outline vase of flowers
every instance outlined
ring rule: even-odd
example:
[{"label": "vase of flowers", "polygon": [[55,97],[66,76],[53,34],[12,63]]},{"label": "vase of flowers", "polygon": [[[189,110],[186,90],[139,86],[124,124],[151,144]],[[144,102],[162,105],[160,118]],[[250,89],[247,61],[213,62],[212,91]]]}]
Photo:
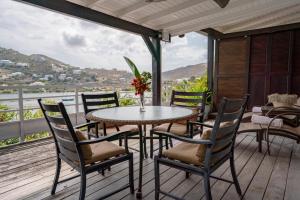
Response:
[{"label": "vase of flowers", "polygon": [[125,60],[131,69],[135,78],[132,80],[131,85],[134,86],[135,90],[135,95],[139,96],[140,98],[140,110],[141,112],[145,112],[145,96],[144,96],[146,91],[151,91],[151,81],[152,77],[151,73],[147,72],[140,73],[136,66],[129,58],[125,57],[124,58]]}]

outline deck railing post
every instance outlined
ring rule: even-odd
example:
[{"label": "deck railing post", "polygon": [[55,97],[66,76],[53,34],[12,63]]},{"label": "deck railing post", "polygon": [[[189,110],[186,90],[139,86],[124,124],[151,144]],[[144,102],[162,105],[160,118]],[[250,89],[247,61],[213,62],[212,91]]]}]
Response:
[{"label": "deck railing post", "polygon": [[24,126],[24,112],[23,108],[24,110],[23,99],[23,89],[24,88],[20,87],[18,89],[18,97],[19,113],[19,124],[20,132],[20,136],[19,138],[21,143],[25,141]]},{"label": "deck railing post", "polygon": [[75,116],[76,124],[78,124],[78,123],[79,119],[78,121],[79,109],[79,104],[78,91],[78,87],[75,87],[75,112],[76,112]]}]

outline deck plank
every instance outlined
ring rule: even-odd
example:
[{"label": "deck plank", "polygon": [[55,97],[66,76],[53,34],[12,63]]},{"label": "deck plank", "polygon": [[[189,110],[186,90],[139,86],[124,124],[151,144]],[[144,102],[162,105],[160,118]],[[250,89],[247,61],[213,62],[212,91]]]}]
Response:
[{"label": "deck plank", "polygon": [[295,200],[299,199],[300,195],[300,189],[299,185],[300,175],[300,145],[295,144],[294,147],[291,159],[288,175],[285,194],[284,200]]},{"label": "deck plank", "polygon": [[[257,143],[253,135],[242,134],[237,137],[237,145],[235,151],[235,160],[238,176],[242,190],[244,194],[244,199],[299,199],[300,191],[300,186],[298,182],[300,178],[300,146],[293,141],[279,137],[275,137],[274,142],[271,146],[271,156],[266,155],[265,148],[263,153],[257,152]],[[26,145],[15,149],[11,148],[0,155],[0,199],[31,199],[47,199],[51,200],[68,199],[77,199],[79,192],[79,185],[80,183],[78,178],[59,185],[57,194],[53,196],[49,195],[55,170],[56,161],[54,143],[48,143],[44,142],[28,145],[26,150]],[[185,173],[162,165],[160,171],[162,189],[168,191],[177,196],[187,199],[196,199],[203,198],[204,193],[202,178],[193,174],[189,179],[185,179]],[[87,192],[86,199],[96,199],[110,190],[128,182],[128,168],[127,163],[115,165],[110,172],[106,172],[105,176],[95,173],[89,174],[87,181]],[[147,159],[144,163],[143,190],[143,199],[154,199],[154,169],[153,160]],[[237,196],[234,185],[211,179],[213,199],[237,199]],[[108,200],[120,199],[129,200],[135,199],[135,195],[131,195],[128,189],[109,197]],[[231,175],[228,162],[226,163],[216,171],[214,175],[231,179]],[[139,156],[137,152],[134,153],[135,185],[137,188],[138,178],[138,162]],[[67,164],[63,163],[62,176],[67,177],[75,174]],[[137,141],[129,143],[137,147]],[[165,200],[169,198],[160,196]]]},{"label": "deck plank", "polygon": [[274,166],[274,170],[272,172],[271,177],[264,196],[264,199],[270,200],[277,199],[284,199],[284,195],[288,173],[290,161],[291,154],[293,146],[294,143],[290,140],[289,139],[285,139],[283,145],[280,150],[279,154]]},{"label": "deck plank", "polygon": [[[267,184],[268,180],[268,171],[270,176],[273,166],[274,165],[267,165],[270,164],[275,164],[271,162],[269,162],[271,157],[268,156],[266,151],[264,151],[263,154],[256,152],[249,161],[249,162],[238,176],[239,183],[243,194],[245,194],[245,193],[255,177],[256,177],[259,179],[254,181],[259,184],[262,184],[264,189],[263,188],[262,194],[263,194]],[[233,184],[232,183],[230,187],[227,191],[222,198],[227,200],[234,199],[238,199],[239,197]],[[250,195],[254,195],[250,198],[246,195],[245,199],[261,199],[262,197],[259,192],[252,187]],[[275,145],[273,149],[273,154],[276,158],[280,148],[280,146]],[[281,145],[283,138],[279,137],[275,137],[273,141],[280,144]],[[259,173],[258,177],[255,174]]]}]

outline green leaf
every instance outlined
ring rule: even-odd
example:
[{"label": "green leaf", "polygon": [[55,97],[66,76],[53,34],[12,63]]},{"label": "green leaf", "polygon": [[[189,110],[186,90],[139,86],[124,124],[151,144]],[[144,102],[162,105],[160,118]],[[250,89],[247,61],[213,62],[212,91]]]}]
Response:
[{"label": "green leaf", "polygon": [[136,78],[140,78],[141,77],[140,73],[137,68],[135,64],[128,58],[124,56],[124,58],[126,62],[129,66],[131,68],[132,72]]}]

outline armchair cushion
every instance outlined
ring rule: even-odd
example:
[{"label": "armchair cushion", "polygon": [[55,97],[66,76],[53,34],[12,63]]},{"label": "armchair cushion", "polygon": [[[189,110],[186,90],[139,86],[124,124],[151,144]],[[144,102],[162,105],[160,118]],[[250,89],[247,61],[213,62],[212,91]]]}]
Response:
[{"label": "armchair cushion", "polygon": [[[138,127],[134,125],[125,125],[121,126],[118,126],[120,130],[121,131],[125,131],[138,132]],[[111,128],[106,128],[106,134],[108,135],[112,135],[110,134],[116,133],[118,132],[116,128],[117,127],[109,127]],[[102,128],[98,130],[99,135],[103,135],[104,133]],[[93,128],[91,130],[93,134],[96,134],[96,130],[97,129]]]},{"label": "armchair cushion", "polygon": [[[199,144],[198,147],[196,154],[200,162],[204,162],[206,153],[207,145],[203,144]],[[201,136],[201,139],[205,140],[209,140],[212,132],[212,129],[209,128],[204,131]],[[222,128],[233,125],[233,123],[231,122],[225,122],[220,124],[220,128]],[[216,152],[222,149],[224,147],[222,146],[217,146],[219,147],[214,147],[212,150],[212,152]],[[218,139],[222,138],[223,135],[219,134],[217,134],[216,138]]]},{"label": "armchair cushion", "polygon": [[290,107],[297,103],[297,99],[298,97],[297,95],[287,94],[281,94],[275,93],[268,96],[268,101],[273,104],[274,107]]},{"label": "armchair cushion", "polygon": [[[187,124],[187,120],[181,120],[179,121],[175,122],[179,124],[186,125]],[[194,112],[192,113],[199,113],[200,109],[198,108],[192,108],[190,109]],[[192,118],[188,121],[197,121],[198,120],[198,116],[196,116]]]},{"label": "armchair cushion", "polygon": [[[91,159],[93,154],[91,146],[88,144],[84,144],[86,145],[81,145],[81,148],[84,158],[88,160],[89,159]],[[79,141],[88,140],[88,139],[84,133],[85,132],[79,131],[81,130],[76,130],[75,132],[77,137]]]},{"label": "armchair cushion", "polygon": [[183,136],[187,134],[187,125],[185,124],[173,123],[171,127],[170,131],[168,131],[169,124],[164,124],[157,126],[152,129],[155,131],[161,131],[168,132],[172,133],[176,135]]},{"label": "armchair cushion", "polygon": [[85,163],[88,164],[106,160],[119,155],[124,154],[126,153],[125,149],[113,143],[106,141],[102,142],[96,143],[89,145],[92,151],[92,155],[91,158],[85,160]]},{"label": "armchair cushion", "polygon": [[202,165],[202,161],[201,163],[198,156],[197,157],[197,153],[199,146],[199,144],[193,144],[185,142],[183,142],[169,149],[162,152],[163,156],[167,157],[171,159],[177,160],[190,164],[198,165]]}]

